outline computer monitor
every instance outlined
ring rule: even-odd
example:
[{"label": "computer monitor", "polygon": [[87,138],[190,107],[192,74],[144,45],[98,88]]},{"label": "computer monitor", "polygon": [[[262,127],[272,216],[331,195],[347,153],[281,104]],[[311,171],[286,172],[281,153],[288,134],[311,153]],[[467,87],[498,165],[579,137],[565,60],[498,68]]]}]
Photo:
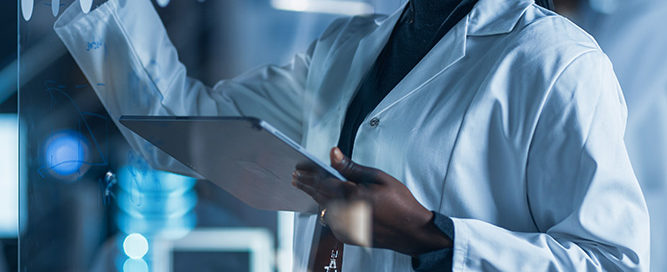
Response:
[{"label": "computer monitor", "polygon": [[220,271],[234,271],[267,272],[274,271],[274,240],[268,230],[260,228],[214,228],[210,229],[195,229],[183,238],[176,240],[156,241],[152,243],[152,249],[153,271],[166,271],[170,272],[187,271],[202,271],[215,268]]},{"label": "computer monitor", "polygon": [[0,151],[0,181],[0,238],[12,238],[17,237],[18,233],[19,207],[19,181],[18,177],[19,169],[18,163],[19,159],[18,138],[18,120],[16,114],[0,114]]}]

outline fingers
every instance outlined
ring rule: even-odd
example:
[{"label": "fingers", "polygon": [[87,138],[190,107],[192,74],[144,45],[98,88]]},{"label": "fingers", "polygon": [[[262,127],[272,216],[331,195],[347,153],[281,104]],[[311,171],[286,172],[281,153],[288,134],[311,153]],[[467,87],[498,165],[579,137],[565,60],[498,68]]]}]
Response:
[{"label": "fingers", "polygon": [[327,204],[329,201],[339,199],[345,199],[349,192],[353,188],[347,188],[352,185],[334,178],[324,178],[323,176],[316,173],[300,170],[295,170],[292,175],[292,184],[299,189],[300,189],[307,193],[321,205]]},{"label": "fingers", "polygon": [[305,192],[313,198],[318,204],[322,205],[322,204],[327,202],[327,198],[318,193],[318,191],[312,187],[294,180],[293,179],[292,184],[292,185],[301,190]]},{"label": "fingers", "polygon": [[355,163],[341,152],[336,146],[331,151],[330,155],[331,159],[331,163],[333,167],[347,179],[356,183],[368,184],[373,183],[378,183],[382,181],[377,177],[381,171],[374,168],[365,167]]},{"label": "fingers", "polygon": [[320,192],[330,196],[329,192],[333,192],[340,189],[338,184],[342,182],[334,179],[330,179],[316,173],[303,171],[301,170],[297,170],[292,173],[293,180],[295,180],[299,183],[312,187]]},{"label": "fingers", "polygon": [[302,162],[300,163],[299,163],[295,166],[296,170],[301,170],[305,172],[311,172],[315,173],[324,174],[324,173],[319,166],[314,163],[308,162]]}]

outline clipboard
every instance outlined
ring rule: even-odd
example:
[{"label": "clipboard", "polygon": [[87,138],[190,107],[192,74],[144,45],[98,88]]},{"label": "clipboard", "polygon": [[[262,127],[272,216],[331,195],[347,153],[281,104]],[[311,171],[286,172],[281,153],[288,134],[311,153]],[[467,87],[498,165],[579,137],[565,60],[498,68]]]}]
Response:
[{"label": "clipboard", "polygon": [[162,116],[121,116],[120,123],[152,144],[250,206],[259,209],[317,213],[319,209],[317,203],[307,194],[291,185],[291,174],[297,165],[306,165],[319,169],[326,175],[345,180],[343,176],[330,166],[322,162],[307,152],[304,148],[264,121],[251,117],[184,117]]}]

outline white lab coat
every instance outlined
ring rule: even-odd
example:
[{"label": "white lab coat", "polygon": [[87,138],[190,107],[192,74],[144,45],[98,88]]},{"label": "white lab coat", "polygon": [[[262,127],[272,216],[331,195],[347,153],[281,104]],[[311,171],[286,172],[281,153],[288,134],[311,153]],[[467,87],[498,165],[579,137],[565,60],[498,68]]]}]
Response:
[{"label": "white lab coat", "polygon": [[617,1],[619,6],[616,10],[608,14],[599,13],[584,5],[576,21],[580,25],[594,36],[611,60],[627,100],[628,114],[628,121],[626,137],[628,152],[647,201],[651,222],[651,271],[667,271],[667,36],[664,29],[667,24],[667,0],[634,0],[632,1]]},{"label": "white lab coat", "polygon": [[[452,217],[455,228],[453,267],[455,271],[515,271],[648,270],[649,225],[645,203],[629,162],[623,141],[626,114],[624,98],[608,60],[591,37],[567,20],[526,0],[480,0],[468,16],[458,23],[369,115],[357,133],[353,161],[382,169],[405,183],[419,202],[427,208]],[[338,19],[303,53],[286,66],[266,66],[209,87],[189,78],[155,11],[148,0],[111,0],[85,16],[75,8],[69,8],[54,26],[114,120],[122,114],[185,115],[249,115],[263,118],[306,147],[309,151],[327,162],[330,148],[336,145],[347,105],[361,80],[381,50],[400,14],[399,10],[389,17],[369,16]],[[343,271],[411,271],[411,257],[385,249],[366,250],[345,245]],[[303,272],[307,264],[316,216],[302,213],[295,218],[294,244],[295,270]],[[157,167],[188,172],[121,126],[123,135]],[[91,39],[102,41],[103,48],[86,50]],[[368,125],[371,118],[380,119],[377,126]]]}]

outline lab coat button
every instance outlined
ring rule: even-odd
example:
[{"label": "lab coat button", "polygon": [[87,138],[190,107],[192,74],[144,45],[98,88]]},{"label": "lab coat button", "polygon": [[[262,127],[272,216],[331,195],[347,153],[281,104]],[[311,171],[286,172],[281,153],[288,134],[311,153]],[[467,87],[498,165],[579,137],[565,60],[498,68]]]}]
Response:
[{"label": "lab coat button", "polygon": [[375,117],[376,118],[372,118],[369,123],[371,127],[377,127],[379,123],[380,119],[379,121],[379,118]]}]

